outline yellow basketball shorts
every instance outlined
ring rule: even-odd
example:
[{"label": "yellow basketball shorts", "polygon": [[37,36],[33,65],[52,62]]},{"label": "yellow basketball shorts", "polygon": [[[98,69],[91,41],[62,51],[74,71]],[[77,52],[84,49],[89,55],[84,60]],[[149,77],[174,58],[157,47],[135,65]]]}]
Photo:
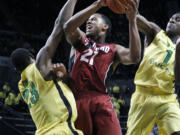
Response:
[{"label": "yellow basketball shorts", "polygon": [[75,128],[73,123],[71,123],[72,127],[73,128],[70,128],[67,122],[62,122],[64,123],[61,123],[57,125],[54,127],[54,126],[51,128],[42,129],[37,131],[35,135],[83,135],[82,131],[78,130]]},{"label": "yellow basketball shorts", "polygon": [[149,135],[153,128],[156,122],[157,126],[158,124],[159,130],[159,134],[162,135],[169,135],[175,132],[180,131],[180,110],[178,102],[176,98],[176,94],[159,95],[155,95],[143,93],[136,90],[136,91],[132,96],[131,101],[131,105],[128,118],[127,127],[127,134],[125,135]]}]

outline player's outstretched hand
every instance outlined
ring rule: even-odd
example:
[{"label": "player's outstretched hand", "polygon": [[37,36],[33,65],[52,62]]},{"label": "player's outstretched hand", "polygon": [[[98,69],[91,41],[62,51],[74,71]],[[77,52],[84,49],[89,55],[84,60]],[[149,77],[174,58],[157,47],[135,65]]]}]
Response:
[{"label": "player's outstretched hand", "polygon": [[53,71],[56,73],[57,77],[62,78],[67,75],[67,71],[64,65],[65,64],[59,63],[55,64],[53,64]]},{"label": "player's outstretched hand", "polygon": [[130,7],[126,13],[126,15],[129,21],[136,19],[136,16],[138,12],[139,1],[141,0],[129,0],[129,7]]}]

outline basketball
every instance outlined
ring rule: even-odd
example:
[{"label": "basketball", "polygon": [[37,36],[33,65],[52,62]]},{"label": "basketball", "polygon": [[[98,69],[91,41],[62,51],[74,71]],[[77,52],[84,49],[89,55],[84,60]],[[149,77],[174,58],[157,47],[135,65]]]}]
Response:
[{"label": "basketball", "polygon": [[107,0],[106,3],[107,1],[107,6],[115,13],[119,14],[123,14],[127,12],[129,8],[129,4],[133,3],[129,0]]}]

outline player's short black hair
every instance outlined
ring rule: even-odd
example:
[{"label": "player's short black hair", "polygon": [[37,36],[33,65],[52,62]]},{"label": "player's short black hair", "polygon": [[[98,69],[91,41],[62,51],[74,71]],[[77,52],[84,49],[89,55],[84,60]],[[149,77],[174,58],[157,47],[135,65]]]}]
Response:
[{"label": "player's short black hair", "polygon": [[109,26],[107,30],[107,35],[106,36],[112,35],[111,34],[112,24],[109,18],[103,14],[99,13],[97,14],[101,14],[100,15],[106,24]]},{"label": "player's short black hair", "polygon": [[178,12],[174,12],[169,15],[169,20],[173,15],[177,14],[180,14],[180,11],[176,11]]},{"label": "player's short black hair", "polygon": [[21,72],[29,65],[31,61],[30,60],[30,55],[32,58],[32,54],[26,49],[22,48],[17,48],[19,49],[14,50],[11,55],[11,57],[10,55],[12,63],[16,69],[17,70]]},{"label": "player's short black hair", "polygon": [[176,14],[178,14],[179,16],[180,12],[180,11],[175,13]]}]

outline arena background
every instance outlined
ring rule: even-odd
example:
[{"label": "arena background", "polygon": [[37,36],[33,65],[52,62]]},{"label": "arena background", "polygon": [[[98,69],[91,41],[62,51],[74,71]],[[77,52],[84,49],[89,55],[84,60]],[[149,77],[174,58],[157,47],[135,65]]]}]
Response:
[{"label": "arena background", "polygon": [[[59,11],[66,1],[67,0],[1,0],[0,3],[0,135],[34,135],[35,127],[28,112],[28,108],[22,100],[17,87],[20,76],[14,69],[9,59],[11,52],[15,49],[21,47],[29,49],[35,56],[38,51],[44,44],[53,27],[54,23]],[[124,134],[126,131],[126,123],[128,111],[129,110],[130,98],[134,90],[133,78],[139,64],[135,65],[125,66],[120,64],[109,81],[108,86],[109,92],[111,96]],[[148,19],[158,24],[161,28],[165,29],[168,19],[176,12],[180,12],[180,0],[141,0],[139,8],[139,13],[146,17]],[[114,14],[107,8],[102,8],[99,12],[108,16],[112,22],[112,32],[111,36],[107,41],[121,44],[128,48],[128,22],[125,15]],[[68,69],[68,64],[70,47],[64,39],[59,46],[59,47],[54,58],[54,62],[63,62]],[[91,4],[95,0],[78,0],[75,13]],[[158,134],[157,128],[154,128],[154,132],[151,134]],[[179,95],[180,88],[177,85],[176,90]],[[143,44],[143,35],[141,35],[142,42]],[[82,29],[85,28],[83,24]]]}]

